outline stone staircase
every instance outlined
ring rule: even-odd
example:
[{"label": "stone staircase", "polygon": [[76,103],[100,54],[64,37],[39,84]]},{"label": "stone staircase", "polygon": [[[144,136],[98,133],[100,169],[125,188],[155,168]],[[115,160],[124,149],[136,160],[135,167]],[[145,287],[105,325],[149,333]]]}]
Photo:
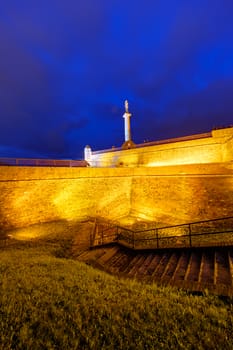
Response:
[{"label": "stone staircase", "polygon": [[81,261],[112,274],[128,278],[135,278],[149,283],[154,282],[158,284],[176,286],[194,292],[203,292],[207,290],[212,293],[227,296],[233,296],[233,247],[190,248],[184,249],[145,250],[137,251],[115,244],[98,247],[83,251],[73,251],[74,258]]}]

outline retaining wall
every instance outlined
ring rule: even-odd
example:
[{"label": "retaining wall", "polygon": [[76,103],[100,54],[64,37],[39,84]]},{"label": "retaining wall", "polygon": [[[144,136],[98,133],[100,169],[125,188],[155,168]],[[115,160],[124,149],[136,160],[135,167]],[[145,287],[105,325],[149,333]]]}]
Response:
[{"label": "retaining wall", "polygon": [[149,168],[119,168],[115,169],[107,168],[86,168],[24,167],[0,167],[0,225],[1,231],[42,223],[65,220],[77,221],[89,216],[93,217],[97,216],[110,220],[119,219],[123,217],[132,216],[154,221],[163,225],[171,225],[194,221],[212,219],[225,216],[233,216],[233,163],[225,163],[173,166]]}]

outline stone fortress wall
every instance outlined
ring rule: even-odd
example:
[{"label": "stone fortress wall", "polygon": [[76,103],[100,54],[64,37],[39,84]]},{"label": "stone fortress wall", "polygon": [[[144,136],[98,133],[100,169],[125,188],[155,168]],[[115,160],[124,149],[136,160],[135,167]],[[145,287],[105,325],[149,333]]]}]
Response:
[{"label": "stone fortress wall", "polygon": [[209,133],[193,135],[170,140],[161,141],[142,144],[126,150],[119,148],[93,152],[89,149],[86,153],[86,159],[92,167],[152,167],[172,165],[186,164],[214,163],[232,161],[233,159],[233,127],[228,128],[213,130]]},{"label": "stone fortress wall", "polygon": [[107,218],[122,216],[128,214],[130,202],[131,177],[126,173],[122,174],[118,169],[110,174],[108,169],[73,168],[67,167],[9,167],[5,166],[0,168],[0,228],[4,230],[41,223],[63,220],[74,220],[78,221],[89,216],[93,217],[98,216],[103,216]]},{"label": "stone fortress wall", "polygon": [[[46,166],[42,167],[20,166],[0,166],[0,235],[7,230],[41,224],[56,222],[79,222],[90,217],[96,217],[114,221],[120,224],[127,218],[151,221],[160,226],[173,225],[197,221],[233,216],[233,127],[215,130],[209,133],[139,145],[135,145],[129,138],[130,133],[128,132],[123,148],[94,152],[88,146],[85,153],[90,166],[85,168]],[[126,112],[125,117],[130,119],[130,113]],[[126,126],[131,127],[127,120]],[[126,150],[128,143],[131,148]]]},{"label": "stone fortress wall", "polygon": [[170,225],[229,216],[233,216],[232,210],[233,206],[233,163],[229,162],[221,163],[151,167],[125,168],[86,168],[26,167],[4,166],[0,167],[0,234],[5,231],[26,226],[57,221],[78,221],[89,216],[121,221],[124,217],[131,216],[135,218],[152,221],[162,225]]}]

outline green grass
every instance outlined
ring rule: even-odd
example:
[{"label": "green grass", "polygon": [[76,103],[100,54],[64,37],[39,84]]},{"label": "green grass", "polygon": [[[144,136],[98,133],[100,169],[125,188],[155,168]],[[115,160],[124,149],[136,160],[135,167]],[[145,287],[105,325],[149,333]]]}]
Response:
[{"label": "green grass", "polygon": [[43,349],[166,349],[233,349],[233,304],[231,299],[224,300],[212,295],[199,296],[189,295],[185,292],[170,288],[143,284],[136,281],[119,279],[99,271],[79,262],[69,259],[61,258],[62,252],[67,255],[67,247],[63,242],[62,246],[49,244],[29,244],[23,243],[10,246],[0,252],[0,349],[28,349],[32,350]]}]

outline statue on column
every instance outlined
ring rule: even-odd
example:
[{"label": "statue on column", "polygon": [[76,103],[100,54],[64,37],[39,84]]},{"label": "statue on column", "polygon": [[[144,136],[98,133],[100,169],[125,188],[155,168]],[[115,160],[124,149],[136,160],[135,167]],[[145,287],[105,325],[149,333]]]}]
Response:
[{"label": "statue on column", "polygon": [[128,100],[125,100],[125,112],[128,113],[129,112],[128,109]]},{"label": "statue on column", "polygon": [[130,120],[131,114],[129,111],[129,107],[128,100],[125,100],[124,104],[125,108],[125,112],[123,116],[124,120],[125,120],[124,122],[125,140],[125,141],[122,146],[123,149],[129,149],[135,147],[135,145],[133,141],[132,142],[131,133],[131,129]]}]

